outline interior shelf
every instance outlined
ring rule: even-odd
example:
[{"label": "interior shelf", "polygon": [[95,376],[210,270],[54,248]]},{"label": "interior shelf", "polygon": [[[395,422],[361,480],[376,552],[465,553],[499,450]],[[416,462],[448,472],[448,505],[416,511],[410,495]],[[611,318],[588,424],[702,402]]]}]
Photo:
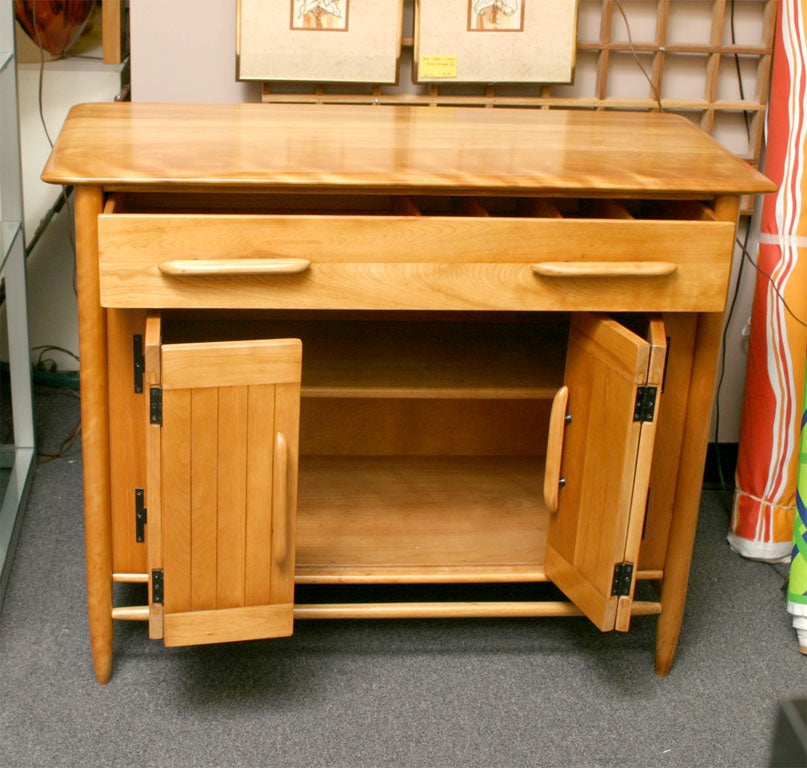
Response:
[{"label": "interior shelf", "polygon": [[218,318],[188,314],[173,316],[164,325],[164,342],[253,338],[300,338],[303,343],[302,396],[306,398],[551,399],[562,384],[567,328],[565,318],[550,323],[513,317],[471,320],[465,315],[456,320],[435,319],[374,321],[298,318],[291,321],[263,318],[243,319],[231,324]]},{"label": "interior shelf", "polygon": [[543,459],[534,457],[338,457],[300,456],[296,549],[297,553],[296,583],[389,583],[545,581],[543,566],[548,518],[541,492],[544,470]]},{"label": "interior shelf", "polygon": [[459,323],[397,323],[391,324],[344,323],[334,326],[325,326],[304,338],[303,397],[362,397],[487,398],[521,398],[552,397],[562,382],[562,367],[554,363],[548,366],[546,360],[563,361],[564,341],[548,334],[544,327],[523,325],[514,333],[510,324],[475,324],[469,329]]}]

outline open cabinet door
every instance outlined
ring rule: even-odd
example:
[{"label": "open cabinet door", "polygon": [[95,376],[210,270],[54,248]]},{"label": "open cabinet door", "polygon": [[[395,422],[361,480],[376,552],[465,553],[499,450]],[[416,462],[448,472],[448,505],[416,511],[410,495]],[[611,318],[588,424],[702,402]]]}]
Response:
[{"label": "open cabinet door", "polygon": [[572,317],[566,364],[565,383],[561,399],[568,397],[567,408],[553,409],[547,465],[558,464],[562,487],[554,493],[545,493],[550,513],[545,570],[547,575],[602,631],[628,629],[637,562],[646,507],[657,411],[666,351],[666,340],[661,319],[651,317],[641,335],[604,315],[578,314]]},{"label": "open cabinet door", "polygon": [[147,486],[151,596],[150,636],[162,636],[167,647],[286,636],[292,634],[295,554],[294,533],[296,499],[302,342],[294,339],[259,341],[160,345],[158,318],[149,318],[146,334],[146,373],[150,388]]}]

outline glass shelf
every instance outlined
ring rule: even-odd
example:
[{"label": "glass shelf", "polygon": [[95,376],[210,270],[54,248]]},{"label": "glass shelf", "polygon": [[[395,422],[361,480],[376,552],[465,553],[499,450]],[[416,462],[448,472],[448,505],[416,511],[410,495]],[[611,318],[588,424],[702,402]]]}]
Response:
[{"label": "glass shelf", "polygon": [[[35,449],[3,445],[0,448],[0,562],[5,563],[7,558],[14,548],[17,531],[16,523],[19,511],[25,504],[34,466]],[[0,592],[0,602],[2,597],[2,592]]]},{"label": "glass shelf", "polygon": [[3,440],[13,440],[13,445],[0,444],[0,605],[10,574],[10,566],[35,462],[35,444],[25,278],[25,251],[22,220],[22,199],[17,88],[13,28],[13,9],[11,0],[0,0],[0,190],[0,272],[5,286],[4,313],[4,332],[6,336],[8,371],[0,385]]}]

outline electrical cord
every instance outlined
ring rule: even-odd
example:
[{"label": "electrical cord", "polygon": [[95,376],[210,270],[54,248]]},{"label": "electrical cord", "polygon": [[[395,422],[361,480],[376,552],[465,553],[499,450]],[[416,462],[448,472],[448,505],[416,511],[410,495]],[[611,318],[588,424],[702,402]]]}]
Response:
[{"label": "electrical cord", "polygon": [[[720,422],[720,395],[725,377],[726,367],[727,345],[728,331],[736,306],[739,296],[739,289],[742,281],[745,259],[741,259],[738,269],[731,301],[724,325],[721,344],[720,369],[716,388],[715,405],[715,436],[713,447],[717,469],[720,488],[724,494],[731,491],[724,476],[719,438]],[[743,242],[737,241],[744,253],[746,253],[751,230],[750,222],[745,231]],[[728,509],[730,513],[731,503],[729,499]]]},{"label": "electrical cord", "polygon": [[[745,95],[739,55],[735,53],[734,58],[741,101],[745,102]],[[735,14],[735,0],[731,0],[730,5],[730,28],[732,45],[736,45]],[[749,113],[746,109],[743,113],[746,131],[750,141],[750,134],[751,136]]]},{"label": "electrical cord", "polygon": [[741,249],[744,257],[753,268],[769,282],[774,293],[786,311],[793,319],[797,323],[802,326],[807,327],[807,319],[800,317],[792,308],[788,303],[780,290],[776,285],[773,276],[767,272],[755,261],[748,251],[738,239],[737,244]]},{"label": "electrical cord", "polygon": [[73,358],[79,364],[79,357],[71,351],[62,347],[54,345],[39,345],[31,348],[31,351],[39,351],[40,353],[37,361],[35,367],[40,370],[46,370],[55,371],[57,367],[55,361],[51,358],[44,358],[45,353],[51,351],[56,351],[61,352]]},{"label": "electrical cord", "polygon": [[660,94],[657,87],[641,62],[633,42],[630,24],[627,16],[623,8],[620,0],[614,0],[615,5],[623,20],[625,27],[629,45],[633,59],[650,86],[659,112],[664,112]]},{"label": "electrical cord", "polygon": [[[64,437],[55,451],[51,451],[37,450],[37,464],[45,464],[64,457],[71,448],[75,445],[79,438],[81,433],[81,418],[79,417],[75,424],[65,437]],[[73,397],[77,398],[80,396],[74,390],[60,388],[54,391]]]},{"label": "electrical cord", "polygon": [[47,141],[52,149],[54,144],[49,132],[47,126],[44,116],[43,101],[44,63],[45,65],[44,51],[38,25],[37,15],[35,11],[32,15],[33,26],[36,37],[36,41],[39,51],[40,62],[38,88],[38,106],[40,119]]}]

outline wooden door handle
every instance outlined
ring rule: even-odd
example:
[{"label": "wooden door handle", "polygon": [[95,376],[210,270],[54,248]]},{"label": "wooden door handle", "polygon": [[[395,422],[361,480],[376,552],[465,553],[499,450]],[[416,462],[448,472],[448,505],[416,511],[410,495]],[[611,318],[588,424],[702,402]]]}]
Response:
[{"label": "wooden door handle", "polygon": [[557,512],[559,489],[565,484],[565,480],[561,477],[561,463],[562,449],[565,425],[571,418],[565,413],[568,400],[568,387],[563,386],[556,394],[553,400],[550,416],[543,491],[545,504],[550,513]]},{"label": "wooden door handle", "polygon": [[610,262],[596,261],[565,261],[561,262],[540,262],[532,265],[532,272],[544,277],[658,277],[669,276],[677,271],[678,265],[672,262],[638,261]]},{"label": "wooden door handle", "polygon": [[243,259],[185,259],[175,260],[159,263],[158,268],[161,273],[171,276],[200,276],[259,275],[281,275],[296,274],[306,271],[310,266],[310,261],[302,258],[245,258]]},{"label": "wooden door handle", "polygon": [[283,432],[277,432],[275,439],[275,446],[273,464],[274,487],[273,496],[273,547],[277,561],[284,564],[287,560],[289,548],[290,514],[288,499],[288,444]]}]

